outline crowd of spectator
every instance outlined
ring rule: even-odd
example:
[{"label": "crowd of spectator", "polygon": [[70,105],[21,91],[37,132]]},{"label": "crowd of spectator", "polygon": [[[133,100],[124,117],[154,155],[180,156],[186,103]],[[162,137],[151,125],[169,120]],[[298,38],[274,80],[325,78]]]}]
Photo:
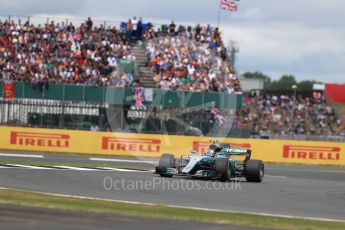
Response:
[{"label": "crowd of spectator", "polygon": [[336,114],[332,107],[328,106],[323,96],[309,97],[304,97],[300,96],[294,97],[283,95],[278,96],[272,95],[265,95],[263,96],[247,97],[245,100],[244,105],[239,112],[237,119],[236,119],[238,128],[239,127],[252,129],[254,134],[265,136],[268,136],[276,134],[281,135],[305,135],[309,136],[314,135],[322,136],[341,135],[345,135],[345,128],[344,124]]},{"label": "crowd of spectator", "polygon": [[135,58],[132,54],[127,39],[126,32],[115,27],[93,26],[93,22],[90,17],[78,27],[76,27],[71,23],[67,25],[63,22],[57,24],[53,21],[43,26],[40,25],[36,26],[28,22],[0,21],[0,74],[4,80],[12,80],[18,82],[33,83],[58,83],[79,84],[104,86],[109,85],[128,86],[134,78],[123,72],[116,74],[112,74],[116,69],[118,60],[122,59],[135,60]]},{"label": "crowd of spectator", "polygon": [[217,28],[213,28],[209,25],[205,26],[186,27],[182,26],[177,27],[173,20],[170,25],[157,28],[150,23],[143,23],[142,19],[134,17],[123,23],[118,27],[95,26],[90,16],[86,21],[77,27],[71,23],[67,25],[63,22],[59,23],[52,21],[42,26],[36,26],[28,22],[0,21],[0,71],[1,77],[5,80],[43,85],[50,83],[61,83],[100,86],[114,85],[118,87],[129,87],[134,80],[133,75],[120,70],[116,72],[117,64],[120,59],[135,61],[136,59],[131,50],[131,45],[138,40],[145,41],[148,55],[148,65],[152,67],[153,79],[157,82],[157,87],[166,90],[180,90],[197,92],[206,91],[218,91],[231,93],[240,91],[240,83],[226,56],[226,49],[222,42],[220,33]]},{"label": "crowd of spectator", "polygon": [[205,26],[198,25],[193,27],[176,26],[173,20],[168,26],[160,28],[156,31],[149,32],[144,34],[147,44],[146,48],[148,53],[149,65],[151,67],[157,87],[166,90],[174,90],[198,92],[211,91],[217,91],[231,93],[240,91],[240,83],[236,75],[227,58],[226,49],[221,39],[221,35],[217,28],[213,28],[209,25]]}]

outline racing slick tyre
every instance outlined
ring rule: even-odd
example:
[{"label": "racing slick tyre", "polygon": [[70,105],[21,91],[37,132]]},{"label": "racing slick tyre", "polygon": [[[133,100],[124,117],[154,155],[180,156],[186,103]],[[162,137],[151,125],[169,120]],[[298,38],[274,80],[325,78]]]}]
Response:
[{"label": "racing slick tyre", "polygon": [[[162,154],[159,161],[158,168],[162,169],[165,168],[175,168],[176,166],[176,161],[174,155],[167,153],[163,154]],[[160,173],[159,175],[162,177],[171,177],[174,175],[169,175]]]},{"label": "racing slick tyre", "polygon": [[256,183],[262,182],[264,175],[264,163],[260,160],[248,160],[245,165],[245,177],[248,182],[258,182]]},{"label": "racing slick tyre", "polygon": [[216,158],[215,167],[215,172],[221,182],[225,182],[229,180],[231,175],[229,164],[229,159],[227,158]]},{"label": "racing slick tyre", "polygon": [[163,167],[174,168],[176,167],[176,164],[174,155],[167,153],[163,154],[162,154],[159,161],[159,167]]}]

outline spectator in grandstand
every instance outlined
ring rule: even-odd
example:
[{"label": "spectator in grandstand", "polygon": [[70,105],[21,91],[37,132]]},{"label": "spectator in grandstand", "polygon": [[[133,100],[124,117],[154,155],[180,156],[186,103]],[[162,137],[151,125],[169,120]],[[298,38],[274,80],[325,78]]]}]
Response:
[{"label": "spectator in grandstand", "polygon": [[136,40],[139,41],[140,41],[142,40],[143,28],[144,30],[143,25],[144,27],[142,20],[142,18],[140,17],[137,24]]},{"label": "spectator in grandstand", "polygon": [[91,30],[93,25],[93,20],[92,22],[91,17],[88,17],[87,22],[86,20],[86,25],[87,31],[90,31]]},{"label": "spectator in grandstand", "polygon": [[90,17],[86,22],[77,27],[71,23],[66,27],[64,22],[58,23],[53,21],[46,25],[42,26],[41,25],[35,26],[27,22],[23,25],[20,21],[17,24],[13,21],[0,22],[0,73],[6,69],[10,70],[9,76],[16,81],[31,83],[34,87],[42,91],[48,88],[48,83],[66,83],[70,84],[103,85],[112,85],[111,73],[117,69],[117,61],[121,59],[135,60],[134,55],[130,51],[130,47],[127,41],[125,32],[111,27],[106,29],[102,26],[98,27],[94,27]]},{"label": "spectator in grandstand", "polygon": [[157,83],[157,87],[168,90],[181,90],[198,92],[207,91],[218,91],[231,93],[240,91],[240,84],[235,74],[226,58],[226,54],[224,57],[225,48],[221,40],[217,29],[213,29],[209,26],[204,27],[197,25],[193,30],[191,27],[186,30],[179,26],[179,32],[175,34],[175,26],[173,20],[169,27],[169,36],[154,34],[152,38],[148,38],[147,48],[149,63],[154,74],[153,80]]},{"label": "spectator in grandstand", "polygon": [[90,131],[99,131],[100,130],[97,124],[93,122],[90,128]]},{"label": "spectator in grandstand", "polygon": [[173,20],[172,20],[169,26],[169,32],[171,36],[175,36],[175,33],[176,25]]},{"label": "spectator in grandstand", "polygon": [[133,29],[132,27],[132,37],[133,37],[137,38],[138,34],[137,36],[137,31],[138,21],[136,17],[134,16],[132,20],[131,19]]},{"label": "spectator in grandstand", "polygon": [[128,43],[131,44],[133,32],[133,24],[131,19],[130,18],[126,24],[126,35]]}]

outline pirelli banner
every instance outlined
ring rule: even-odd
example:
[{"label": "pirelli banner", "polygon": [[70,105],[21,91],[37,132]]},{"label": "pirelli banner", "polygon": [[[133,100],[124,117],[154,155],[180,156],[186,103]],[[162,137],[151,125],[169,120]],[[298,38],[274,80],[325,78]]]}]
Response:
[{"label": "pirelli banner", "polygon": [[[49,152],[74,153],[97,154],[110,155],[114,156],[123,155],[158,157],[163,153],[172,153],[177,157],[188,154],[193,150],[199,152],[205,152],[209,145],[210,138],[205,138],[185,136],[140,134],[122,133],[79,131],[25,128],[8,127],[0,126],[0,149]],[[252,158],[261,159],[267,162],[286,163],[317,164],[332,165],[345,165],[345,143],[329,142],[296,141],[274,140],[242,139],[220,138],[216,138],[221,142],[228,143],[236,148],[252,149]]]}]

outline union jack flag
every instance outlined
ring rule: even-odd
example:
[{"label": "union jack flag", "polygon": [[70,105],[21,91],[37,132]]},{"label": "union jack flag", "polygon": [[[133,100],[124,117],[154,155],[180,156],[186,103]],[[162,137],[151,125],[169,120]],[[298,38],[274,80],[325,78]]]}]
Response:
[{"label": "union jack flag", "polygon": [[230,11],[237,11],[238,8],[236,3],[232,2],[229,0],[221,0],[221,5],[222,9]]},{"label": "union jack flag", "polygon": [[142,103],[145,101],[145,97],[144,92],[145,91],[144,87],[138,86],[136,86],[132,88],[133,96],[134,101],[135,99],[135,107],[136,109],[145,108],[145,105]]}]

